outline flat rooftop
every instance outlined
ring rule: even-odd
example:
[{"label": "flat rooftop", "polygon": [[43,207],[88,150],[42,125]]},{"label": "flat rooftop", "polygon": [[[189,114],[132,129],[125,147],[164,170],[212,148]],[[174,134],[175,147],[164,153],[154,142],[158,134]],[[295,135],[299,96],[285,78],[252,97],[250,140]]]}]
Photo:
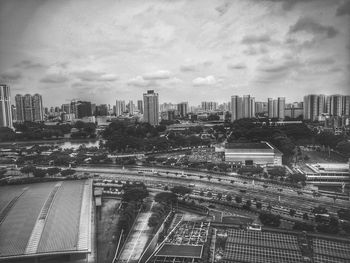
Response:
[{"label": "flat rooftop", "polygon": [[201,245],[180,245],[168,244],[164,244],[164,245],[156,254],[156,256],[165,257],[177,257],[196,258],[201,258],[203,246]]},{"label": "flat rooftop", "polygon": [[0,260],[4,259],[34,257],[42,255],[72,254],[75,253],[86,253],[90,252],[91,221],[91,212],[92,180],[80,180],[78,181],[67,181],[40,183],[26,185],[4,186],[0,187]]},{"label": "flat rooftop", "polygon": [[226,143],[225,146],[226,149],[271,149],[270,145],[264,142],[258,143],[252,143],[248,142],[246,143]]}]

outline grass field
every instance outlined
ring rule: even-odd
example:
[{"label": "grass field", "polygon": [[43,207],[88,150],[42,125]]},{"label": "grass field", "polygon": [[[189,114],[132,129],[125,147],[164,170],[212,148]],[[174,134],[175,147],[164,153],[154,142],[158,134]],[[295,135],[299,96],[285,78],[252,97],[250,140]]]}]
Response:
[{"label": "grass field", "polygon": [[249,223],[249,224],[253,222],[254,220],[251,218],[242,217],[230,216],[225,216],[222,218],[222,222],[225,223],[240,224],[245,225]]},{"label": "grass field", "polygon": [[119,218],[119,214],[115,214],[116,207],[118,207],[120,203],[120,200],[110,199],[104,199],[102,203],[101,220],[96,219],[97,223],[97,255],[99,263],[108,263],[112,262],[118,241],[114,234]]},{"label": "grass field", "polygon": [[202,245],[195,245],[197,246],[191,245],[177,245],[165,244],[160,250],[157,254],[157,256],[178,257],[187,257],[200,258],[202,253]]}]

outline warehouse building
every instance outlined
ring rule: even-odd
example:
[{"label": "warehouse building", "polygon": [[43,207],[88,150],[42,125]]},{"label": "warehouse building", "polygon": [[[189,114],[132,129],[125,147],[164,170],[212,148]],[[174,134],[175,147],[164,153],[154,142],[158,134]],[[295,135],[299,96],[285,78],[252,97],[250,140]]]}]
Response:
[{"label": "warehouse building", "polygon": [[282,165],[282,153],[277,149],[267,142],[261,142],[259,143],[229,143],[225,144],[225,150],[224,148],[225,156],[225,162],[236,164],[255,165],[253,164],[262,165]]},{"label": "warehouse building", "polygon": [[0,262],[70,262],[80,260],[86,260],[91,257],[92,245],[92,208],[92,180],[78,180],[76,181],[67,181],[40,183],[27,185],[18,185],[4,186],[0,187]]}]

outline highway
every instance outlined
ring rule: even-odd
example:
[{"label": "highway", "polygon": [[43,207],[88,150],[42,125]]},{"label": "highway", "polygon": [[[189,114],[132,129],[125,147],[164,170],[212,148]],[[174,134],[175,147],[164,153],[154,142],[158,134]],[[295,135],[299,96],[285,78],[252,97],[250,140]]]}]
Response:
[{"label": "highway", "polygon": [[[278,209],[282,211],[289,211],[291,208],[296,210],[298,214],[306,213],[311,214],[311,209],[320,205],[326,207],[329,212],[336,213],[338,209],[350,207],[350,202],[345,200],[338,200],[334,203],[333,199],[326,197],[313,197],[310,191],[300,191],[304,193],[300,196],[296,190],[291,189],[280,186],[269,185],[265,189],[266,184],[259,182],[255,182],[238,178],[232,175],[227,176],[198,172],[186,171],[178,169],[165,169],[140,167],[138,168],[124,169],[115,167],[111,168],[82,167],[78,167],[74,169],[79,172],[97,174],[106,179],[123,180],[137,180],[142,181],[147,185],[151,185],[161,187],[167,186],[171,187],[177,185],[189,186],[191,184],[195,185],[194,189],[198,191],[217,193],[222,193],[224,197],[227,193],[234,197],[238,195],[243,197],[243,201],[256,199],[264,204],[271,204],[274,209]],[[212,176],[210,182],[207,177],[208,175]],[[247,191],[243,194],[241,190]],[[231,180],[235,180],[232,185]],[[277,190],[282,188],[282,191]]]}]

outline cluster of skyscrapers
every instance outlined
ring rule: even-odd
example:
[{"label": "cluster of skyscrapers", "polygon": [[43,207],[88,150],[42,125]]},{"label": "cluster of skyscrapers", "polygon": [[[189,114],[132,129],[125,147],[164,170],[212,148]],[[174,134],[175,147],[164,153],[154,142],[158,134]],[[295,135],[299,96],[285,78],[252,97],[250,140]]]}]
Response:
[{"label": "cluster of skyscrapers", "polygon": [[348,118],[350,115],[350,96],[313,94],[305,96],[303,102],[286,103],[285,97],[269,98],[265,101],[256,102],[254,97],[247,95],[240,96],[236,95],[232,96],[230,101],[219,105],[213,101],[204,101],[197,107],[189,107],[188,102],[159,104],[159,95],[152,90],[149,90],[143,94],[143,100],[137,100],[136,106],[131,99],[127,103],[123,100],[117,100],[114,106],[103,104],[97,105],[90,102],[74,99],[60,107],[43,108],[42,96],[39,94],[34,94],[16,95],[13,105],[11,103],[10,87],[6,85],[0,85],[0,127],[12,127],[14,122],[21,122],[28,121],[37,122],[44,121],[47,116],[65,121],[70,121],[87,118],[88,122],[90,117],[97,116],[135,117],[153,125],[158,125],[160,119],[171,120],[178,118],[186,118],[190,116],[197,115],[198,119],[207,117],[211,114],[217,114],[221,112],[221,117],[230,116],[232,122],[236,120],[244,118],[265,117],[272,119],[284,120],[285,118],[300,119],[315,121],[323,121],[329,117],[333,118],[344,117]]},{"label": "cluster of skyscrapers", "polygon": [[304,112],[304,119],[315,121],[320,120],[325,116],[336,116],[340,117],[345,115],[346,116],[350,116],[350,96],[336,95],[327,96],[320,94],[318,95],[314,94],[304,96],[304,106],[303,104]]},{"label": "cluster of skyscrapers", "polygon": [[15,121],[20,122],[28,121],[35,122],[39,122],[44,120],[44,114],[43,109],[42,96],[39,94],[29,95],[31,94],[25,94],[24,96],[18,93],[15,97],[15,108],[13,108],[13,112],[12,117],[13,117]]}]

